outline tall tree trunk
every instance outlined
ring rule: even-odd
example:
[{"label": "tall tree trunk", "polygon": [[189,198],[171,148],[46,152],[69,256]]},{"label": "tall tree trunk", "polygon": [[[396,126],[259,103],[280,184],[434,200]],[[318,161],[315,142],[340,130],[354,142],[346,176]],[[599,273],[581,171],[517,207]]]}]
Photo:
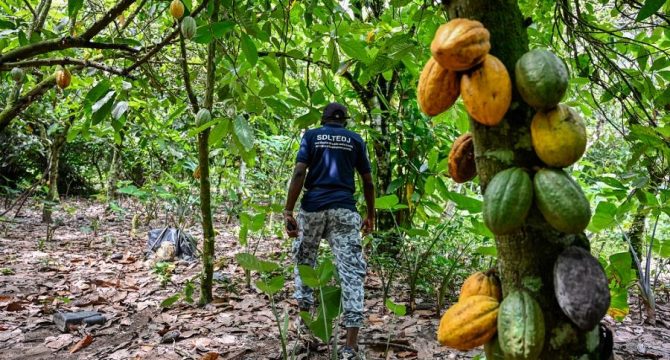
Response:
[{"label": "tall tree trunk", "polygon": [[74,119],[71,117],[70,119],[65,121],[64,127],[62,130],[55,134],[50,147],[48,163],[48,190],[46,200],[43,206],[42,222],[47,223],[52,223],[53,204],[58,203],[59,201],[58,184],[58,176],[60,155],[67,139],[67,135]]},{"label": "tall tree trunk", "polygon": [[[209,167],[209,154],[208,143],[210,130],[206,129],[198,135],[199,164],[201,172],[200,183],[200,198],[203,233],[202,269],[201,278],[201,289],[199,303],[203,305],[213,301],[212,288],[215,237],[213,225],[211,206],[211,197]],[[215,57],[216,44],[213,40],[208,47],[206,89],[205,97],[203,106],[210,111],[212,110],[216,68]],[[213,9],[210,18],[210,23],[214,23],[218,20],[219,4],[219,0],[213,0]]]},{"label": "tall tree trunk", "polygon": [[[542,307],[546,326],[544,347],[540,359],[598,358],[593,354],[598,343],[598,327],[589,332],[580,331],[562,312],[555,299],[552,276],[553,266],[565,243],[571,243],[571,238],[562,236],[548,225],[537,209],[531,209],[530,214],[522,230],[506,236],[496,236],[499,270],[505,295],[516,289],[524,289],[530,292]],[[470,124],[474,139],[476,162],[482,193],[494,174],[512,165],[530,169],[542,165],[528,144],[529,125],[533,112],[520,98],[515,88],[512,103],[502,125],[494,127],[483,126],[471,120]],[[454,0],[445,4],[450,18],[467,18],[480,20],[491,34],[491,53],[502,61],[514,80],[514,64],[528,49],[528,39],[522,16],[516,0]],[[513,164],[506,162],[504,156],[499,158],[491,154],[501,152],[514,155]]]},{"label": "tall tree trunk", "polygon": [[118,179],[122,161],[122,155],[123,143],[113,145],[113,151],[112,158],[108,175],[107,188],[107,200],[110,201],[116,199],[117,193],[116,191]]}]

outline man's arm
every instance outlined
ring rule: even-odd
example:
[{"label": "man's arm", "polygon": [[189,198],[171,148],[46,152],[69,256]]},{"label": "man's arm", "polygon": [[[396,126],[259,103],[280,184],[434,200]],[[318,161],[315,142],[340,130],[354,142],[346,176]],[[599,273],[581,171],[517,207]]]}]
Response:
[{"label": "man's arm", "polygon": [[371,173],[367,173],[362,175],[363,188],[364,196],[366,204],[367,212],[367,216],[363,223],[363,234],[366,235],[370,233],[374,230],[375,222],[375,208],[374,201],[375,203],[374,185]]},{"label": "man's arm", "polygon": [[293,211],[298,198],[303,187],[306,175],[307,164],[300,162],[296,163],[290,183],[284,210],[284,216],[289,237],[298,237],[298,228],[297,223],[293,215]]}]

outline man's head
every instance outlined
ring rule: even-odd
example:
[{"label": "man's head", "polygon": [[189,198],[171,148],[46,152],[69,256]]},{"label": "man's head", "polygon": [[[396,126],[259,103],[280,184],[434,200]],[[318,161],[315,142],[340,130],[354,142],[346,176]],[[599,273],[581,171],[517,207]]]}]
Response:
[{"label": "man's head", "polygon": [[325,108],[323,112],[321,121],[322,123],[333,122],[337,123],[344,124],[348,118],[347,109],[344,105],[334,102],[328,104]]}]

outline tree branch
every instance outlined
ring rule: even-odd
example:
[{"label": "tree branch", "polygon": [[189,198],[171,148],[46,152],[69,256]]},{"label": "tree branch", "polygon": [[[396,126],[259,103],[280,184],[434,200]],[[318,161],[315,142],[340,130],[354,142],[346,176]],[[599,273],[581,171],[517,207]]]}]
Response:
[{"label": "tree branch", "polygon": [[33,8],[27,0],[23,0],[23,1],[27,8],[28,8],[35,18],[37,17],[37,14]]},{"label": "tree branch", "polygon": [[95,23],[85,32],[81,36],[81,38],[90,41],[93,37],[99,33],[110,23],[122,13],[131,5],[137,0],[122,0],[111,9],[99,20]]},{"label": "tree branch", "polygon": [[128,17],[124,23],[119,31],[119,33],[123,33],[123,32],[129,25],[134,19],[144,6],[146,4],[147,0],[141,0],[140,4],[137,7]]},{"label": "tree branch", "polygon": [[180,32],[180,36],[179,41],[180,41],[181,61],[181,65],[184,81],[184,83],[188,98],[192,108],[193,113],[197,114],[199,110],[199,106],[191,85],[190,76],[188,70],[187,59],[187,55],[185,43],[183,35]]},{"label": "tree branch", "polygon": [[135,77],[125,73],[123,69],[106,65],[102,63],[86,60],[78,60],[67,57],[63,58],[45,59],[23,61],[19,62],[7,63],[0,65],[0,71],[7,71],[15,67],[23,68],[28,67],[50,66],[59,65],[80,65],[83,67],[89,67],[98,69],[110,73],[134,79]]}]

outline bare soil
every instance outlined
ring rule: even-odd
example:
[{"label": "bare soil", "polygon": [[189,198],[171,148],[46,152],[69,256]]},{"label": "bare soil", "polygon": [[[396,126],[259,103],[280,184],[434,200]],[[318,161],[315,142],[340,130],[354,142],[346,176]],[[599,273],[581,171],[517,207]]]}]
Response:
[{"label": "bare soil", "polygon": [[[0,359],[281,359],[279,334],[267,297],[253,287],[246,287],[244,271],[235,263],[234,255],[243,249],[238,243],[235,225],[224,224],[224,217],[217,216],[216,271],[224,278],[214,286],[215,301],[203,308],[180,301],[166,310],[159,303],[182,290],[189,279],[196,281],[196,302],[200,264],[176,260],[170,281],[163,287],[144,257],[147,230],[166,225],[155,220],[148,226],[140,226],[135,235],[130,232],[135,206],[127,201],[121,204],[129,210],[124,214],[106,213],[104,206],[90,200],[70,199],[64,203],[71,211],[59,211],[56,215],[64,224],[55,231],[53,241],[44,242],[47,226],[40,222],[41,210],[38,203],[28,202],[18,217],[0,223]],[[366,283],[366,325],[360,337],[368,359],[471,359],[482,353],[481,348],[465,353],[439,347],[434,338],[439,319],[433,309],[415,311],[412,315],[397,317],[387,312],[381,300],[381,282],[375,272],[369,271]],[[642,323],[635,299],[632,313],[621,323],[605,318],[615,335],[615,350],[620,359],[670,359],[670,309],[667,304],[667,293],[658,295],[657,322],[655,326]],[[108,319],[107,323],[61,333],[51,321],[55,311],[99,311]],[[273,238],[253,240],[258,246],[257,254],[262,257],[276,259],[288,265],[288,240]],[[304,349],[292,330],[289,335],[289,351],[295,350],[298,359],[329,359],[329,346],[322,344],[313,350]],[[292,285],[287,281],[286,290],[276,296],[279,312],[287,311],[292,321],[296,318],[295,304],[291,297]],[[70,351],[89,334],[93,341],[76,352]],[[392,296],[398,302],[406,299],[406,294],[396,289]],[[200,234],[197,225],[186,229],[197,238]]]}]

